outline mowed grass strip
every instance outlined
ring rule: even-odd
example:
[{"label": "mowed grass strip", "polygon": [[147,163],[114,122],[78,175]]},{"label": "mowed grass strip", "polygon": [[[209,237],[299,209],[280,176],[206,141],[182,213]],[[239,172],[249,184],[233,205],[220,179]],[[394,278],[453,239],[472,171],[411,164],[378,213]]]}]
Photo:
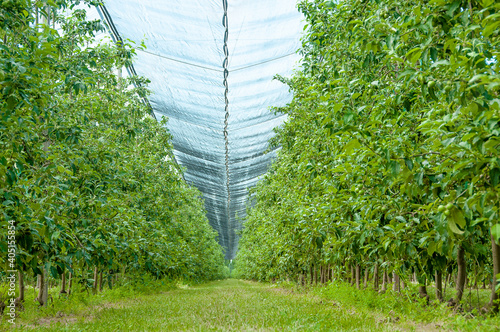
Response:
[{"label": "mowed grass strip", "polygon": [[38,327],[37,330],[56,331],[344,331],[399,331],[397,324],[390,323],[365,311],[361,312],[334,302],[312,296],[274,288],[269,285],[230,279],[191,287],[186,287],[155,295],[144,296],[120,302],[120,305],[114,305],[102,308],[85,317],[74,319],[75,323],[56,321]]}]

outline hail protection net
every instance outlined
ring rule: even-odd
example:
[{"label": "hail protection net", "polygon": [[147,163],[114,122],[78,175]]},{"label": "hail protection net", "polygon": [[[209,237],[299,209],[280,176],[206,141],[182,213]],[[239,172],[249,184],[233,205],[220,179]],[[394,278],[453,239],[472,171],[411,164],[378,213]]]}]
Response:
[{"label": "hail protection net", "polygon": [[270,106],[283,106],[292,98],[287,87],[273,78],[276,74],[289,77],[299,58],[296,52],[299,47],[303,23],[294,0],[216,0],[163,0],[106,0],[100,14],[106,17],[111,28],[123,38],[145,43],[147,49],[139,51],[134,67],[138,75],[145,76],[151,80],[150,88],[153,92],[149,100],[157,119],[168,116],[168,128],[173,136],[174,154],[177,161],[186,168],[185,179],[203,193],[208,219],[219,234],[219,242],[226,250],[226,258],[232,259],[236,254],[238,238],[236,233],[246,215],[248,189],[256,184],[275,156],[275,150],[267,153],[268,141],[273,135],[273,129],[285,120],[282,115],[276,115],[269,110]]}]

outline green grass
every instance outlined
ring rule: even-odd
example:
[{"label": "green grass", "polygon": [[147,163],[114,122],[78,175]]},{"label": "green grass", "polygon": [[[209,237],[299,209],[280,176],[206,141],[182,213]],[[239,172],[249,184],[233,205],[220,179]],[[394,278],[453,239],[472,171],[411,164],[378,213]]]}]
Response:
[{"label": "green grass", "polygon": [[[390,290],[383,294],[379,294],[371,289],[363,289],[359,290],[348,284],[341,282],[329,284],[325,287],[313,287],[308,293],[330,300],[336,301],[355,308],[360,311],[376,315],[377,313],[387,321],[397,321],[399,327],[406,330],[428,331],[432,330],[467,331],[500,331],[500,316],[479,315],[480,309],[489,301],[490,289],[468,290],[464,293],[460,308],[450,307],[447,302],[443,303],[436,300],[434,287],[428,286],[429,302],[419,297],[417,292],[418,284],[408,283],[401,293],[394,292]],[[455,296],[456,290],[447,288],[446,300]]]},{"label": "green grass", "polygon": [[25,330],[31,327],[46,331],[340,331],[344,330],[371,331],[395,331],[398,327],[381,321],[378,315],[371,315],[306,294],[292,293],[288,290],[275,288],[269,285],[230,279],[191,287],[187,286],[173,290],[151,295],[144,295],[97,306],[89,310],[81,310],[70,315],[57,318],[45,318],[36,322],[31,321],[23,326],[18,325],[18,329]]},{"label": "green grass", "polygon": [[[195,286],[178,285],[174,290],[171,285],[157,286],[152,283],[149,287],[121,288],[94,296],[79,293],[64,301],[55,301],[54,306],[39,310],[34,305],[16,321],[17,330],[35,329],[45,331],[414,331],[458,330],[471,331],[496,331],[500,325],[498,317],[469,319],[453,312],[443,304],[432,303],[428,305],[411,298],[411,285],[407,293],[378,295],[369,290],[359,291],[343,283],[306,289],[284,284],[274,285],[229,279]],[[3,323],[0,328],[8,327]]]}]

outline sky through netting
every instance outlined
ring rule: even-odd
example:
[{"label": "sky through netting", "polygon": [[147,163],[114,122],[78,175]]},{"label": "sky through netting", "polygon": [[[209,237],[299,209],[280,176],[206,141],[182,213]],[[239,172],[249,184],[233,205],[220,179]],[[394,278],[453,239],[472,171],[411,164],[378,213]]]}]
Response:
[{"label": "sky through netting", "polygon": [[139,44],[143,39],[148,49],[140,50],[133,66],[138,75],[145,76],[151,80],[150,88],[153,92],[149,100],[157,119],[168,117],[168,128],[173,136],[174,154],[177,161],[186,168],[185,179],[203,193],[209,221],[219,234],[219,241],[226,250],[226,259],[234,258],[237,249],[238,237],[235,231],[241,228],[241,220],[245,218],[248,191],[266,170],[275,155],[275,150],[265,154],[274,128],[284,121],[284,116],[271,113],[268,107],[285,105],[291,98],[288,87],[273,79],[274,75],[290,76],[299,59],[296,52],[300,45],[300,38],[303,28],[302,18],[293,0],[252,1],[212,0],[157,1],[106,0],[101,13],[116,32],[124,39],[130,39]]}]

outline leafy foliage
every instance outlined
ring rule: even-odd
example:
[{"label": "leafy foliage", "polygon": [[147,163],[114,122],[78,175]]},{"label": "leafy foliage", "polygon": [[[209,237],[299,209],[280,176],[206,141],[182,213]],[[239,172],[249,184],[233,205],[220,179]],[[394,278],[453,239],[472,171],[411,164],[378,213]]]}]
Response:
[{"label": "leafy foliage", "polygon": [[294,100],[287,106],[276,111],[288,114],[288,121],[279,129],[274,144],[282,146],[278,159],[255,191],[255,207],[251,209],[243,232],[237,264],[239,272],[244,277],[265,280],[302,274],[315,264],[332,265],[341,276],[350,265],[375,266],[407,276],[415,272],[425,279],[454,266],[459,247],[465,249],[468,266],[477,269],[474,278],[492,273],[490,231],[497,242],[500,236],[498,194],[500,180],[499,141],[500,130],[499,3],[491,0],[452,1],[436,0],[429,1],[357,0],[335,1],[300,1],[299,8],[305,15],[308,25],[302,48],[303,60],[301,70],[290,80],[280,78],[294,91]]},{"label": "leafy foliage", "polygon": [[[0,115],[0,205],[1,227],[6,229],[8,220],[15,220],[17,252],[15,266],[29,275],[41,274],[44,269],[56,279],[68,270],[76,274],[84,274],[87,269],[95,266],[110,273],[127,270],[139,274],[148,273],[157,278],[166,277],[204,280],[222,277],[224,269],[223,253],[205,216],[200,193],[182,180],[180,169],[172,159],[171,137],[165,126],[166,120],[159,122],[149,116],[150,111],[141,101],[148,92],[143,86],[147,79],[136,77],[123,78],[114,74],[131,63],[135,51],[130,44],[96,43],[95,34],[104,28],[100,21],[86,21],[84,10],[74,8],[80,1],[51,1],[5,0],[0,2]],[[3,232],[0,248],[2,266],[7,266],[7,234]]]}]

